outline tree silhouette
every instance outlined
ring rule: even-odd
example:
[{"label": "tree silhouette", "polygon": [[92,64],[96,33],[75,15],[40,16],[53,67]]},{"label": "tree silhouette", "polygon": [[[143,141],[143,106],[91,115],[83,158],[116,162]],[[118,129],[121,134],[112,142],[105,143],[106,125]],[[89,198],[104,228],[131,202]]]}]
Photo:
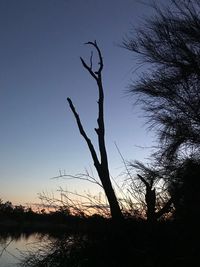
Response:
[{"label": "tree silhouette", "polygon": [[167,187],[164,181],[163,169],[155,165],[150,166],[146,165],[139,161],[129,162],[130,168],[137,171],[137,175],[134,182],[138,184],[136,189],[143,197],[145,206],[146,218],[149,223],[154,223],[164,215],[170,212],[172,208],[173,198],[166,191]]},{"label": "tree silhouette", "polygon": [[195,217],[195,212],[199,213],[198,203],[199,187],[198,177],[199,169],[200,129],[200,24],[200,2],[196,0],[171,0],[172,5],[167,8],[161,8],[154,6],[156,13],[153,18],[147,20],[143,28],[138,29],[135,35],[127,37],[123,43],[124,47],[137,55],[146,65],[145,73],[141,73],[140,78],[129,87],[132,94],[136,95],[147,115],[150,126],[157,130],[157,134],[159,143],[159,149],[156,153],[157,160],[162,166],[164,177],[168,183],[168,189],[171,196],[167,204],[166,209],[173,203],[175,210],[175,217],[185,221],[186,217],[191,219]]},{"label": "tree silhouette", "polygon": [[137,95],[147,114],[152,127],[157,127],[159,140],[161,144],[161,155],[168,159],[172,160],[174,156],[184,149],[186,151],[200,148],[200,143],[200,79],[200,2],[195,0],[172,0],[171,8],[163,8],[162,10],[155,6],[156,15],[145,24],[143,28],[139,29],[135,35],[127,37],[123,42],[123,46],[131,51],[136,53],[143,62],[147,63],[148,70],[140,76],[138,81],[131,85],[130,89],[132,93]]},{"label": "tree silhouette", "polygon": [[97,71],[93,71],[93,58],[91,53],[90,64],[89,66],[81,57],[81,62],[84,68],[88,71],[92,78],[96,81],[99,95],[98,100],[98,116],[97,120],[98,128],[94,128],[98,137],[98,144],[100,159],[98,157],[95,149],[90,139],[86,133],[81,122],[79,115],[76,110],[71,99],[67,98],[70,108],[73,113],[76,120],[77,125],[81,134],[85,140],[87,144],[92,157],[93,161],[107,198],[110,206],[111,215],[114,220],[122,220],[122,213],[119,206],[114,190],[111,183],[108,164],[107,154],[105,142],[105,137],[104,114],[104,94],[102,81],[103,59],[100,50],[96,42],[89,42],[85,44],[93,46],[97,52],[99,60],[99,67]]},{"label": "tree silhouette", "polygon": [[171,173],[171,178],[169,182],[169,190],[172,197],[175,208],[175,219],[180,220],[194,222],[200,213],[199,205],[200,197],[200,183],[199,179],[200,173],[200,164],[199,157],[193,157],[187,158],[182,161],[180,161],[174,166],[174,170]]}]

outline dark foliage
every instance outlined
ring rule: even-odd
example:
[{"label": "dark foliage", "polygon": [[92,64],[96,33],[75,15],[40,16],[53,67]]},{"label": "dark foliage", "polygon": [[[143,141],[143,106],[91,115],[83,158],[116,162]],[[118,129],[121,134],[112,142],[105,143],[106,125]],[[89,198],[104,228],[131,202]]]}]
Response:
[{"label": "dark foliage", "polygon": [[55,229],[55,225],[60,225],[61,230],[66,229],[70,229],[72,225],[78,226],[81,220],[83,221],[81,217],[77,215],[78,216],[72,215],[65,209],[59,208],[57,210],[46,213],[44,209],[39,212],[34,212],[31,208],[27,208],[21,205],[14,206],[11,202],[7,201],[5,202],[1,201],[0,206],[0,233],[7,230],[12,231],[14,230],[19,231],[25,229],[30,228],[30,231],[35,230],[44,230],[46,226],[48,232],[49,230]]},{"label": "dark foliage", "polygon": [[200,142],[200,137],[199,133],[200,129],[200,63],[200,15],[199,17],[200,6],[199,1],[193,0],[173,0],[170,9],[160,9],[156,7],[156,15],[145,24],[143,28],[137,31],[135,35],[128,37],[123,43],[124,47],[139,55],[140,59],[147,64],[148,70],[142,74],[139,80],[130,87],[132,93],[138,95],[139,99],[142,103],[145,110],[153,127],[157,126],[159,139],[162,145],[161,150],[162,154],[169,159],[173,158],[174,154],[182,148],[189,148],[189,150],[199,148]]},{"label": "dark foliage", "polygon": [[194,241],[198,234],[196,229],[185,228],[183,224],[167,223],[160,223],[151,227],[145,222],[124,221],[122,225],[115,226],[111,223],[102,229],[98,227],[95,232],[89,232],[82,234],[65,234],[60,238],[51,242],[45,247],[41,247],[38,253],[30,253],[25,257],[21,266],[29,267],[43,267],[47,266],[52,267],[63,267],[68,266],[73,267],[77,266],[84,267],[96,266],[102,267],[106,267],[110,266],[115,267],[131,266],[146,267],[162,267],[175,266],[173,267],[195,266],[198,255],[198,248]]},{"label": "dark foliage", "polygon": [[175,209],[175,219],[181,221],[191,223],[196,221],[200,214],[200,210],[199,206],[200,200],[200,163],[199,158],[187,158],[182,161],[175,164],[174,169],[171,173],[169,178],[169,191],[171,195]]}]

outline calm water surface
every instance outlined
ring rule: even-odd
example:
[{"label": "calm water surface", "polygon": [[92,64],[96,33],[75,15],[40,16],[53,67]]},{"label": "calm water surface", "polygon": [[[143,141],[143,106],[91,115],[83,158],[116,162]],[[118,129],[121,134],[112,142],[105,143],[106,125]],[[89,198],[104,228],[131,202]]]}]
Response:
[{"label": "calm water surface", "polygon": [[4,236],[0,235],[0,267],[19,267],[19,264],[22,259],[25,252],[37,250],[37,249],[43,242],[44,246],[48,239],[47,235],[36,233],[32,233],[34,234],[18,234],[17,236],[13,236],[5,235]]}]

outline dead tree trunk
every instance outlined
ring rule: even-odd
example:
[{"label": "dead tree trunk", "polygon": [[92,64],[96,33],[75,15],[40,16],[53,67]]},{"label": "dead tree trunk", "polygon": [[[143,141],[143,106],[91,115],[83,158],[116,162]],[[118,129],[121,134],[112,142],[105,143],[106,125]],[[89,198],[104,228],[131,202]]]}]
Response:
[{"label": "dead tree trunk", "polygon": [[87,44],[91,45],[96,49],[99,59],[99,67],[97,71],[94,71],[93,68],[92,53],[90,60],[90,66],[86,64],[86,62],[81,58],[80,58],[83,66],[89,73],[97,83],[99,96],[98,99],[98,115],[97,122],[98,128],[94,128],[98,137],[98,145],[99,149],[100,159],[98,157],[93,145],[91,141],[88,137],[82,125],[79,115],[76,110],[70,98],[67,98],[70,108],[74,115],[81,135],[82,135],[86,142],[90,151],[93,161],[104,190],[110,206],[111,215],[114,220],[121,220],[123,216],[121,211],[113,188],[111,183],[109,171],[107,155],[105,141],[105,137],[104,114],[104,94],[102,82],[103,59],[100,50],[96,42],[88,42]]},{"label": "dead tree trunk", "polygon": [[156,202],[156,198],[155,189],[151,188],[153,187],[153,182],[147,182],[142,176],[138,174],[138,176],[140,179],[144,184],[146,188],[145,199],[146,204],[147,208],[146,213],[147,217],[147,221],[151,223],[155,222],[156,220],[156,214],[155,210]]},{"label": "dead tree trunk", "polygon": [[145,178],[138,174],[138,176],[140,179],[144,184],[146,188],[145,199],[146,204],[147,208],[146,212],[147,220],[150,223],[155,223],[160,217],[166,213],[170,212],[173,201],[173,198],[170,198],[160,210],[156,212],[156,196],[155,187],[153,190],[153,181],[151,181],[147,182]]}]

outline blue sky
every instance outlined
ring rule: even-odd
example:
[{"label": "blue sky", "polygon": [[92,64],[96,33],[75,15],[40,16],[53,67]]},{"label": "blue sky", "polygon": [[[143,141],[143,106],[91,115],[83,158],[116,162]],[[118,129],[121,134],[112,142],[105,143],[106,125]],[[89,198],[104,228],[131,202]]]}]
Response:
[{"label": "blue sky", "polygon": [[116,178],[123,170],[123,165],[114,143],[118,145],[126,160],[143,160],[149,156],[149,150],[142,149],[137,146],[151,146],[153,133],[147,133],[144,123],[144,115],[138,107],[133,107],[134,99],[126,94],[127,87],[131,80],[136,78],[134,70],[138,65],[132,54],[119,46],[123,38],[133,26],[139,25],[143,19],[151,14],[151,9],[141,1],[127,0],[110,1],[79,0],[0,0],[0,121],[1,125],[0,138],[0,198],[17,203],[39,202],[37,194],[43,191],[54,192],[60,186],[67,189],[80,191],[90,189],[91,185],[86,183],[70,180],[54,180],[50,178],[58,175],[60,169],[69,174],[83,173],[85,168],[93,168],[93,164],[85,142],[79,134],[74,118],[67,104],[66,98],[70,96],[80,115],[84,126],[93,143],[96,144],[96,136],[94,130],[96,126],[97,98],[97,89],[95,83],[81,65],[79,57],[83,57],[87,60],[90,56],[90,47],[84,45],[84,42],[96,40],[101,48],[104,59],[104,68],[103,75],[105,95],[105,108],[106,138],[111,174]]}]

